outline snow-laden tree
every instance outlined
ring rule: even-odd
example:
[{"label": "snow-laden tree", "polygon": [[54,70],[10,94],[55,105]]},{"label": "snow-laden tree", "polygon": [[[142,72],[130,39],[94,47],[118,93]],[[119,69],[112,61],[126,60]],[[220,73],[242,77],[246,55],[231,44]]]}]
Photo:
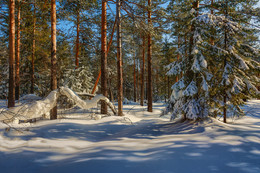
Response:
[{"label": "snow-laden tree", "polygon": [[215,45],[210,46],[210,48],[213,52],[215,56],[211,59],[211,63],[210,70],[214,77],[211,83],[210,102],[212,107],[217,108],[214,110],[218,110],[221,108],[231,114],[236,115],[240,115],[244,112],[239,108],[244,103],[243,99],[248,99],[255,95],[259,93],[256,86],[259,80],[256,75],[259,70],[259,63],[253,60],[258,56],[259,51],[246,42],[247,33],[250,29],[242,26],[238,23],[231,20],[226,16],[216,16],[209,14],[202,14],[193,21],[201,25],[202,24],[208,27],[214,27],[217,32],[218,30],[218,35],[215,39]]},{"label": "snow-laden tree", "polygon": [[186,118],[190,119],[194,119],[206,117],[209,111],[208,101],[209,95],[209,87],[208,83],[212,76],[209,71],[207,67],[207,62],[208,58],[205,51],[205,45],[203,45],[202,34],[201,36],[202,28],[199,24],[198,27],[193,19],[197,17],[198,13],[199,1],[196,1],[190,5],[189,13],[185,12],[184,11],[185,15],[179,15],[180,19],[179,23],[186,23],[191,25],[186,30],[186,37],[190,38],[189,41],[189,48],[184,44],[177,50],[181,57],[180,61],[176,61],[168,66],[170,69],[167,74],[169,75],[182,76],[181,79],[172,86],[173,91],[170,100],[168,107],[172,113],[173,118],[182,113]]},{"label": "snow-laden tree", "polygon": [[67,69],[65,72],[61,81],[62,84],[67,87],[71,89],[76,92],[83,93],[91,93],[92,90],[94,85],[93,78],[94,78],[91,69],[87,66],[82,66],[76,69]]},{"label": "snow-laden tree", "polygon": [[[256,85],[259,80],[256,75],[256,71],[259,71],[259,63],[253,60],[258,55],[259,51],[253,47],[247,39],[251,29],[235,21],[225,13],[216,15],[208,13],[198,13],[198,1],[195,0],[189,14],[190,18],[184,15],[186,22],[189,23],[189,32],[185,34],[189,37],[189,46],[184,45],[178,49],[178,53],[182,55],[182,59],[169,65],[168,75],[180,75],[183,77],[171,87],[173,90],[168,107],[168,111],[171,111],[173,118],[180,114],[189,119],[203,118],[209,115],[222,115],[222,109],[224,116],[226,111],[230,114],[239,115],[243,113],[240,107],[244,103],[243,99],[250,98],[258,93]],[[219,8],[224,11],[226,7],[223,3]],[[211,42],[213,37],[214,43]],[[235,5],[231,3],[230,5]]]}]

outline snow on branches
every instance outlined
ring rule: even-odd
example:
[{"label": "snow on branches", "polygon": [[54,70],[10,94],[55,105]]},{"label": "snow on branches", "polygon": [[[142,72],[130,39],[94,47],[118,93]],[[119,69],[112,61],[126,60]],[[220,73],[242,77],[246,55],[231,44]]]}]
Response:
[{"label": "snow on branches", "polygon": [[221,110],[225,104],[218,104],[223,102],[223,98],[227,96],[228,107],[230,112],[234,111],[241,112],[240,105],[244,104],[243,100],[251,97],[259,93],[256,86],[259,79],[256,75],[259,70],[259,62],[254,61],[259,51],[248,44],[244,39],[247,35],[245,31],[249,29],[223,15],[217,15],[206,13],[201,14],[188,19],[187,23],[191,26],[191,30],[187,30],[185,34],[190,38],[189,45],[180,46],[180,48],[175,52],[181,54],[181,59],[168,65],[169,70],[166,75],[173,75],[177,76],[182,74],[182,78],[171,87],[173,91],[167,108],[172,112],[172,117],[174,118],[179,115],[183,115],[189,119],[193,119],[202,118],[210,115],[210,104],[214,110]]}]

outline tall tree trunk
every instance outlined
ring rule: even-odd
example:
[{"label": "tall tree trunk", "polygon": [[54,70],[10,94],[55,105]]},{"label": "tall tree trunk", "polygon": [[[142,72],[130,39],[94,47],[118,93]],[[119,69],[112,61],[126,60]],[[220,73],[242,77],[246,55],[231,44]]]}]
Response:
[{"label": "tall tree trunk", "polygon": [[75,56],[75,60],[76,70],[79,66],[79,24],[80,26],[79,20],[80,14],[78,10],[77,19],[77,29],[76,44],[76,51],[75,49],[76,53]]},{"label": "tall tree trunk", "polygon": [[8,107],[14,107],[15,105],[15,0],[9,0],[9,82],[8,101]]},{"label": "tall tree trunk", "polygon": [[33,9],[34,7],[33,18],[33,37],[32,52],[31,68],[31,84],[30,93],[32,94],[34,93],[34,89],[35,77],[34,78],[35,66],[34,62],[35,60],[35,39],[36,27],[35,29],[36,25],[36,1],[34,0],[34,5]]},{"label": "tall tree trunk", "polygon": [[122,60],[122,47],[121,24],[121,11],[120,13],[121,7],[121,0],[117,0],[116,10],[117,24],[117,62],[118,84],[118,114],[119,116],[123,116],[123,77]]},{"label": "tall tree trunk", "polygon": [[16,1],[18,2],[17,20],[17,35],[16,46],[16,50],[15,67],[15,99],[18,100],[19,100],[20,90],[20,32],[21,28],[20,30],[21,24],[20,25],[21,18],[20,14],[21,8],[21,4],[20,0]]},{"label": "tall tree trunk", "polygon": [[112,90],[111,77],[110,77],[108,81],[109,85],[109,89],[110,99],[111,102],[114,102],[113,91]]},{"label": "tall tree trunk", "polygon": [[[224,96],[223,101],[224,101],[223,114],[223,122],[226,123],[227,121],[226,122],[227,114],[227,106],[226,102],[227,102],[226,85],[226,80],[224,80],[224,94],[223,92]],[[227,28],[225,28],[225,32],[224,45],[225,48],[223,49],[227,50],[227,32],[228,32]],[[225,0],[226,9],[225,10],[225,16],[227,19],[228,15],[228,2],[229,1]],[[225,69],[227,62],[227,58],[225,54],[224,59],[224,67]]]},{"label": "tall tree trunk", "polygon": [[[51,90],[53,90],[57,89],[57,65],[56,48],[56,0],[51,0]],[[50,117],[51,121],[53,119],[57,119],[57,106],[55,106],[51,111]]]},{"label": "tall tree trunk", "polygon": [[[107,97],[108,93],[107,88],[107,6],[107,2],[106,0],[102,0],[102,7],[101,28],[101,91],[103,95]],[[105,102],[102,102],[101,105],[101,114],[107,114],[107,106]]]},{"label": "tall tree trunk", "polygon": [[143,106],[144,106],[144,99],[145,91],[144,93],[145,78],[145,38],[143,35],[142,40],[143,40],[142,47],[142,61],[141,76],[141,92],[140,105]]},{"label": "tall tree trunk", "polygon": [[[108,44],[106,53],[108,54],[109,52],[109,50],[113,40],[114,31],[115,31],[116,22],[116,18],[115,17],[115,21],[113,27],[113,28],[110,39],[109,44]],[[95,84],[92,91],[92,93],[93,95],[95,91],[98,83],[101,76],[101,69],[100,69],[98,77],[96,80]]]},{"label": "tall tree trunk", "polygon": [[134,102],[136,102],[136,67],[135,58],[135,54],[133,58],[134,58],[134,63],[133,68],[134,74],[133,79],[134,77]]},{"label": "tall tree trunk", "polygon": [[[147,55],[148,67],[147,65],[148,71],[148,83],[147,90],[148,106],[148,112],[152,112],[153,111],[152,106],[153,102],[152,104],[153,99],[152,94],[152,62],[151,58],[152,54],[152,43],[151,34],[149,31],[148,36],[148,46]],[[148,9],[149,7],[148,14],[148,23],[149,27],[152,27],[151,14],[151,0],[148,0]]]}]

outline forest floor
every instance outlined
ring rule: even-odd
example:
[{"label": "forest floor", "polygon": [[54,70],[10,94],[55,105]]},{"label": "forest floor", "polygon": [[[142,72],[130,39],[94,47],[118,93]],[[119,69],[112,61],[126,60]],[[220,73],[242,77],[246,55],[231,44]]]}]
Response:
[{"label": "forest floor", "polygon": [[[114,116],[104,117],[78,109],[72,109],[68,111],[60,110],[59,115],[60,119],[54,120],[42,120],[35,123],[11,124],[12,128],[6,131],[7,125],[0,123],[0,172],[3,173],[68,173],[143,173],[197,173],[208,173],[212,172],[225,173],[260,173],[260,100],[251,100],[244,108],[248,116],[235,120],[228,119],[229,123],[225,124],[218,120],[211,118],[201,121],[169,122],[169,116],[164,117],[160,117],[161,110],[165,107],[162,103],[154,103],[154,113],[148,113],[145,107],[134,104],[124,105],[124,111],[125,117],[118,117]],[[4,107],[5,101],[1,100],[0,106]]]}]

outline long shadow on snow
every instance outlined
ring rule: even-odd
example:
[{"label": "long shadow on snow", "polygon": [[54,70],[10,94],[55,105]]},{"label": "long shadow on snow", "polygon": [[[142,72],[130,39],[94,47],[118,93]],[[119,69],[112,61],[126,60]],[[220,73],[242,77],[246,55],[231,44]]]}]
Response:
[{"label": "long shadow on snow", "polygon": [[203,126],[203,121],[193,122],[188,121],[181,123],[177,122],[173,123],[158,122],[156,123],[152,120],[143,120],[136,125],[116,124],[107,123],[95,124],[87,124],[63,123],[58,123],[54,126],[53,124],[49,125],[45,125],[41,127],[30,128],[30,134],[21,136],[22,135],[16,135],[12,133],[5,133],[5,136],[11,138],[20,138],[24,140],[30,140],[37,137],[41,138],[56,139],[77,138],[83,140],[94,142],[109,140],[116,140],[123,137],[134,138],[141,138],[152,139],[158,136],[174,134],[190,134],[201,133],[205,131],[205,129]]},{"label": "long shadow on snow", "polygon": [[[118,173],[141,173],[145,172],[154,173],[188,173],[192,172],[209,173],[209,172],[224,173],[234,172],[239,173],[258,173],[260,170],[260,155],[257,151],[259,148],[259,142],[247,141],[242,141],[235,139],[241,144],[231,144],[229,145],[221,143],[210,143],[210,141],[195,141],[192,138],[179,141],[170,140],[171,138],[166,141],[162,141],[158,144],[146,149],[140,149],[137,142],[136,147],[126,148],[119,144],[120,140],[114,143],[114,149],[104,146],[103,147],[97,146],[90,149],[96,152],[90,152],[88,148],[80,150],[75,156],[69,159],[53,160],[48,156],[61,156],[61,158],[68,155],[61,153],[24,151],[14,154],[7,154],[0,153],[0,166],[2,170],[10,173],[17,172],[36,172],[40,173],[51,172],[60,173],[73,172],[82,173],[80,172],[97,173],[111,172]],[[199,122],[183,122],[185,123],[158,124],[149,127],[145,130],[159,128],[161,134],[189,134],[190,132],[186,126],[195,126],[191,133],[201,133],[202,126],[207,127],[207,123]],[[235,129],[227,132],[231,137],[233,133],[240,136],[241,130]],[[218,125],[214,127],[219,132],[226,132],[221,129],[222,125]],[[142,133],[148,136],[152,133]],[[62,124],[63,129],[68,126]],[[133,132],[132,137],[135,137],[135,132]],[[147,141],[152,143],[152,139]],[[214,136],[210,137],[214,140]],[[173,126],[177,127],[175,130]],[[250,133],[246,135],[251,135],[251,131]],[[120,137],[119,133],[116,134]],[[210,134],[204,134],[208,136]],[[7,162],[7,164],[1,164]],[[107,126],[103,124],[102,126]]]},{"label": "long shadow on snow", "polygon": [[5,133],[5,136],[11,138],[20,138],[24,140],[30,140],[37,137],[39,138],[56,139],[77,138],[81,140],[83,140],[95,142],[103,140],[103,139],[108,137],[129,126],[130,125],[113,125],[105,123],[100,124],[86,125],[71,123],[58,123],[54,126],[53,124],[49,125],[45,125],[41,127],[30,128],[30,134],[21,136],[22,135],[16,135],[12,133]]}]

